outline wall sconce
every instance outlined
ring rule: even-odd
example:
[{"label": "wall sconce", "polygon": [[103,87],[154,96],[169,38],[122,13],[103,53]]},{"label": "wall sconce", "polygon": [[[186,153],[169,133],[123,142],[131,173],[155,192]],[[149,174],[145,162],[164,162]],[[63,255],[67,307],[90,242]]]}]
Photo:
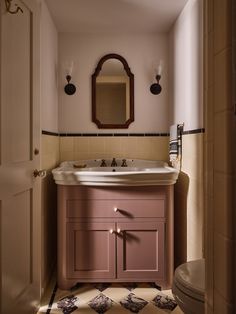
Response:
[{"label": "wall sconce", "polygon": [[162,89],[161,85],[159,83],[161,78],[162,68],[162,59],[159,64],[156,77],[157,83],[153,83],[150,87],[150,90],[152,94],[157,95],[161,93]]},{"label": "wall sconce", "polygon": [[76,86],[74,84],[70,83],[71,79],[71,76],[69,75],[66,76],[67,83],[64,88],[64,90],[67,95],[71,95],[75,94],[76,90]]},{"label": "wall sconce", "polygon": [[67,74],[66,77],[67,83],[64,88],[64,90],[67,95],[71,95],[75,94],[76,90],[76,86],[74,84],[70,83],[72,76],[71,77],[73,68],[73,62],[69,63],[71,64],[66,64],[68,65],[66,70]]}]

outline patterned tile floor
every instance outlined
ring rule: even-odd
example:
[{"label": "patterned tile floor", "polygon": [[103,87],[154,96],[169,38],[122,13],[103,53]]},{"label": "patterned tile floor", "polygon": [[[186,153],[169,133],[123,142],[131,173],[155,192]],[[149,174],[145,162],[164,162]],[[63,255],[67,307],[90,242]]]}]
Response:
[{"label": "patterned tile floor", "polygon": [[126,314],[130,313],[151,314],[164,314],[168,313],[177,314],[182,314],[182,312],[176,304],[171,294],[171,290],[165,291],[161,291],[159,287],[152,283],[111,283],[100,283],[96,284],[78,284],[70,290],[61,290],[55,286],[52,293],[49,304],[46,304],[41,307],[38,314],[80,314],[104,314]]}]

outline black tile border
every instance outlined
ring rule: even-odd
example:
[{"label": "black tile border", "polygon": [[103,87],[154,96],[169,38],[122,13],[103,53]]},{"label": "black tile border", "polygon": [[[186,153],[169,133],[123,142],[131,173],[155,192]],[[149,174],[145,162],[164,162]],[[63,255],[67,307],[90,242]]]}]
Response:
[{"label": "black tile border", "polygon": [[100,133],[102,134],[97,134],[98,137],[107,137],[105,136],[109,137],[116,136],[116,134],[108,133]]},{"label": "black tile border", "polygon": [[111,136],[118,137],[127,137],[130,135],[127,133],[122,133],[118,134],[120,133],[114,133],[116,134],[112,134]]},{"label": "black tile border", "polygon": [[52,292],[52,293],[48,306],[46,313],[46,314],[50,314],[54,300],[57,290],[58,288],[56,283],[54,287],[54,288]]},{"label": "black tile border", "polygon": [[145,136],[150,137],[154,136],[155,138],[155,136],[166,137],[164,136],[168,136],[171,134],[168,132],[164,132],[166,133],[145,133]]},{"label": "black tile border", "polygon": [[203,128],[198,128],[200,129],[196,129],[185,131],[184,130],[182,134],[185,135],[193,134],[204,133],[205,131],[205,129]]},{"label": "black tile border", "polygon": [[60,136],[60,134],[55,132],[48,131],[42,130],[42,134],[47,135],[56,136]]},{"label": "black tile border", "polygon": [[[47,135],[63,137],[163,137],[171,135],[167,132],[159,133],[59,133],[42,130],[42,134]],[[204,133],[206,129],[202,128],[198,128],[200,129],[196,129],[185,131],[183,131],[182,135],[188,135],[193,134]]]},{"label": "black tile border", "polygon": [[145,135],[145,133],[132,133],[128,134],[128,136],[132,137],[136,137],[134,136],[139,137],[144,137]]}]

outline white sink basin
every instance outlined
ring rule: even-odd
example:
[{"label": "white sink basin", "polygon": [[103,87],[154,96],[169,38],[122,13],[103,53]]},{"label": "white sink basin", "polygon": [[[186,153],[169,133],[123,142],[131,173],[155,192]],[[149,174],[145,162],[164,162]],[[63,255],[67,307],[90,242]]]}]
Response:
[{"label": "white sink basin", "polygon": [[131,186],[154,185],[170,185],[175,183],[178,177],[179,172],[175,169],[168,166],[168,164],[162,161],[155,161],[131,159],[126,159],[127,167],[121,167],[122,159],[116,159],[117,165],[116,167],[110,167],[111,163],[111,159],[106,159],[107,167],[100,167],[102,161],[100,158],[95,160],[90,160],[70,161],[62,162],[60,166],[52,171],[53,176],[56,184],[65,185],[81,185],[104,186]]}]

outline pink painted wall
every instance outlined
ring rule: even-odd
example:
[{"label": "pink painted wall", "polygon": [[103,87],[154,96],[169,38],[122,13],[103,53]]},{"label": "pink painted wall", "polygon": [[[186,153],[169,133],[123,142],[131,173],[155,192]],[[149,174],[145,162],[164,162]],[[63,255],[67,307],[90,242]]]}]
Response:
[{"label": "pink painted wall", "polygon": [[[135,98],[135,122],[131,124],[127,132],[167,132],[169,129],[169,118],[168,97],[169,93],[168,78],[168,38],[167,34],[152,35],[145,34],[121,35],[116,34],[110,35],[70,34],[59,34],[59,63],[61,69],[59,75],[59,132],[108,132],[108,130],[99,130],[95,124],[91,122],[91,76],[94,71],[99,59],[106,54],[111,53],[116,53],[122,55],[127,61],[135,78],[134,94]],[[63,70],[63,64],[70,60],[74,61],[73,81],[78,89],[75,95],[69,96],[64,93],[65,77],[65,73]],[[155,76],[154,68],[161,58],[165,66],[161,83],[163,87],[163,92],[158,96],[152,95],[149,90]],[[110,130],[110,132],[124,132],[124,130]]]},{"label": "pink painted wall", "polygon": [[185,130],[197,129],[203,127],[203,75],[202,71],[203,57],[203,43],[202,0],[190,0],[185,7],[173,26],[169,34],[169,75],[170,91],[171,91],[169,99],[171,111],[170,112],[170,124],[177,123],[185,123]]},{"label": "pink painted wall", "polygon": [[[171,29],[169,34],[128,34],[124,35],[116,34],[107,35],[75,34],[58,34],[47,7],[43,0],[41,0],[42,5],[41,18],[41,123],[43,130],[55,132],[108,132],[98,129],[91,121],[91,76],[100,57],[108,53],[113,52],[120,54],[126,58],[135,77],[135,122],[131,124],[127,132],[167,132],[172,123],[185,123],[186,130],[199,128],[203,127],[202,108],[202,75],[201,71],[202,59],[202,49],[201,6],[202,0],[190,0]],[[73,96],[67,96],[63,90],[65,83],[65,74],[62,70],[64,62],[74,60],[73,82],[79,87],[77,93]],[[150,94],[149,87],[154,81],[154,68],[161,58],[164,62],[164,70],[161,82],[164,91],[158,96]],[[124,130],[110,130],[110,132],[124,132]]]},{"label": "pink painted wall", "polygon": [[58,53],[58,34],[53,21],[46,5],[43,0],[41,2],[41,60],[40,58],[41,71],[41,129],[53,132],[58,132],[58,88],[57,83],[58,79],[57,75]]}]

